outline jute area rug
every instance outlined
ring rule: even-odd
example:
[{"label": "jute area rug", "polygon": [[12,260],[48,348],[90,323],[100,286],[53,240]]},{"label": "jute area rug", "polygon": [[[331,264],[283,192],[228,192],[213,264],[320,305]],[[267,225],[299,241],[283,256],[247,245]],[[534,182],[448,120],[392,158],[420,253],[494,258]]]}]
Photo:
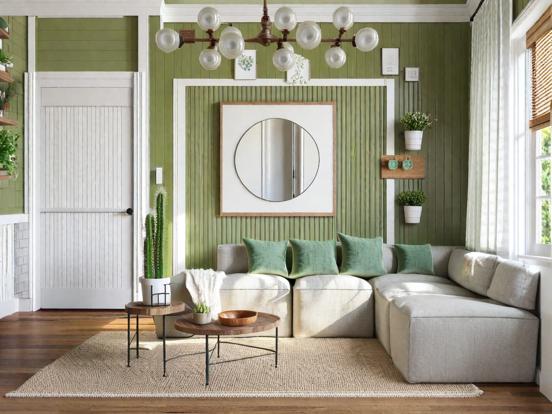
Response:
[{"label": "jute area rug", "polygon": [[[133,351],[130,369],[126,365],[126,332],[105,332],[96,335],[40,371],[15,391],[8,394],[8,397],[240,397],[416,397],[420,398],[453,397],[477,397],[483,392],[473,384],[410,384],[406,382],[376,339],[306,339],[281,338],[278,367],[274,368],[274,356],[265,351],[222,344],[220,359],[214,354],[209,387],[204,384],[204,337],[167,341],[168,358],[183,354],[196,354],[174,358],[167,364],[168,376],[162,377],[162,345],[151,333],[141,335],[141,347],[140,358],[136,361]],[[273,338],[231,338],[232,341],[273,348]],[[225,362],[237,358],[245,358],[239,361]],[[265,354],[257,358],[247,358]]]}]

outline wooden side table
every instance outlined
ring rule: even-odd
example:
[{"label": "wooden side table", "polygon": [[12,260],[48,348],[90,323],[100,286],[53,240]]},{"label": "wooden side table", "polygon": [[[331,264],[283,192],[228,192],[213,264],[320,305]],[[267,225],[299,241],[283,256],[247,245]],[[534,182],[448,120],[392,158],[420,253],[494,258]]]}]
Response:
[{"label": "wooden side table", "polygon": [[166,377],[166,364],[167,360],[166,355],[166,347],[165,320],[166,316],[177,314],[184,312],[186,305],[182,302],[174,302],[167,306],[151,306],[145,305],[141,302],[130,302],[125,307],[127,314],[127,367],[130,367],[130,354],[131,344],[134,338],[134,335],[131,339],[130,330],[130,325],[131,315],[136,315],[135,333],[136,341],[136,358],[139,359],[139,316],[162,316],[163,331],[163,335],[162,339],[163,343],[163,376]]}]

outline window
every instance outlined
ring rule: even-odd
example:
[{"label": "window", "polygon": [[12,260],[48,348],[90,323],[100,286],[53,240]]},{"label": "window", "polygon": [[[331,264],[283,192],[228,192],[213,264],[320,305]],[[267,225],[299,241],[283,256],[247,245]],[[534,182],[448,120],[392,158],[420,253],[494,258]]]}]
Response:
[{"label": "window", "polygon": [[532,176],[532,184],[533,202],[531,203],[533,210],[531,215],[533,218],[531,227],[533,230],[528,234],[529,240],[529,246],[530,253],[541,256],[549,256],[551,251],[552,239],[552,232],[551,177],[552,158],[551,149],[551,127],[546,127],[538,130],[533,133],[535,146],[533,164],[535,167]]}]

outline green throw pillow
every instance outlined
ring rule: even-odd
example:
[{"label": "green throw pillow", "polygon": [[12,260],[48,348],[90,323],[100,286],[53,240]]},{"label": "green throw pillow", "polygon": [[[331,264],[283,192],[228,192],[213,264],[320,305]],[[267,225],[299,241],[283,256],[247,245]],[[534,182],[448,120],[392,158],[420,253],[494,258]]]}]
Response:
[{"label": "green throw pillow", "polygon": [[288,272],[286,264],[287,241],[264,241],[245,238],[244,237],[243,242],[246,247],[248,255],[249,273],[258,274],[270,274],[288,277]]},{"label": "green throw pillow", "polygon": [[383,261],[383,239],[379,237],[371,239],[367,238],[362,238],[346,235],[342,233],[338,233],[342,248],[342,259],[340,273],[343,274],[361,277],[370,277],[382,275],[386,273]]},{"label": "green throw pillow", "polygon": [[292,249],[293,263],[290,278],[298,278],[311,275],[334,275],[339,273],[336,261],[336,243],[334,240],[324,241],[318,241],[300,240],[292,239],[290,242]]},{"label": "green throw pillow", "polygon": [[431,251],[431,244],[419,245],[411,245],[397,244],[395,247],[398,265],[397,273],[413,273],[434,275],[433,261]]}]

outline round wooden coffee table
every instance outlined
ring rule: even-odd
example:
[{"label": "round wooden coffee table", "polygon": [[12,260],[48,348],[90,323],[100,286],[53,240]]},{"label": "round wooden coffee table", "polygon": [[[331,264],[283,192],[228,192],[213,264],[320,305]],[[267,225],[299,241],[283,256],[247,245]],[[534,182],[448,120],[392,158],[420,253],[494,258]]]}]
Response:
[{"label": "round wooden coffee table", "polygon": [[[275,366],[277,369],[278,363],[278,326],[280,319],[278,316],[266,313],[259,312],[256,322],[248,325],[235,327],[227,326],[220,324],[217,320],[205,325],[201,325],[195,324],[192,320],[192,314],[186,314],[175,322],[175,329],[185,333],[205,336],[205,386],[209,385],[209,366],[214,365],[210,360],[216,348],[218,357],[220,357],[220,345],[224,343],[267,351],[275,354]],[[247,344],[242,344],[235,342],[223,341],[219,340],[221,336],[227,336],[257,333],[267,331],[275,328],[275,347],[274,349],[255,346]],[[217,341],[212,349],[209,348],[209,336],[217,335]],[[239,361],[240,359],[224,361],[227,362]]]},{"label": "round wooden coffee table", "polygon": [[139,316],[162,316],[163,329],[163,376],[166,376],[166,361],[167,363],[166,353],[165,316],[172,315],[181,313],[185,311],[186,305],[182,302],[173,302],[169,305],[163,306],[153,306],[145,305],[141,302],[129,302],[125,307],[127,314],[127,367],[130,367],[130,354],[131,344],[134,338],[131,338],[130,333],[130,323],[131,315],[136,315],[135,333],[136,341],[136,358],[139,359]]}]

